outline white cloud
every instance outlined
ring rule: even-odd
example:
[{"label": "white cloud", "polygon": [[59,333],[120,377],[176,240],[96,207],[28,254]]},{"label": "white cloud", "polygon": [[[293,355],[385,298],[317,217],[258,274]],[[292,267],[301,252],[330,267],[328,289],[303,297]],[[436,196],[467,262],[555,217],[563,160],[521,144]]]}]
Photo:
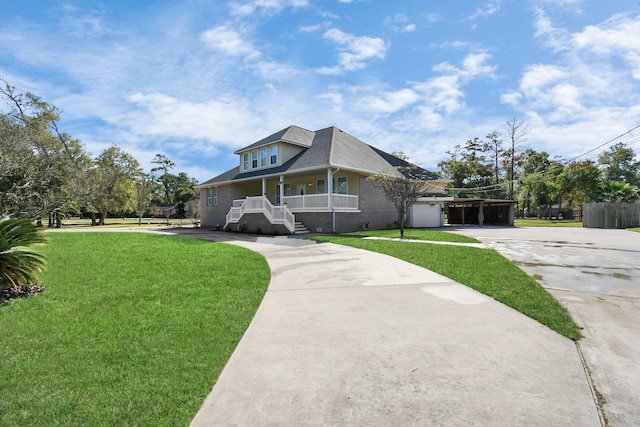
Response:
[{"label": "white cloud", "polygon": [[[528,113],[534,110],[548,121],[569,122],[583,120],[595,108],[605,105],[610,107],[635,104],[631,80],[640,78],[640,17],[631,18],[625,15],[615,15],[608,20],[598,25],[590,25],[583,30],[572,34],[562,28],[556,28],[541,9],[535,9],[535,20],[538,36],[544,36],[547,40],[547,46],[561,54],[558,62],[551,64],[537,64],[527,67],[521,78],[518,90],[509,92],[502,96],[502,101]],[[629,68],[612,66],[615,55],[628,62]]]},{"label": "white cloud", "polygon": [[416,30],[416,25],[410,22],[409,18],[403,13],[399,13],[394,15],[385,17],[384,24],[389,27],[396,32],[406,32],[404,33],[412,32]]},{"label": "white cloud", "polygon": [[632,70],[633,78],[640,80],[640,16],[632,18],[622,14],[617,14],[598,26],[594,25],[587,26],[583,31],[572,35],[572,42],[577,50],[593,53],[601,57],[606,57],[616,55],[621,57],[628,63]]},{"label": "white cloud", "polygon": [[[421,82],[412,82],[409,87],[392,90],[383,90],[378,87],[362,88],[357,92],[358,98],[352,101],[360,110],[380,115],[402,114],[406,115],[417,114],[422,121],[427,117],[430,123],[441,121],[443,117],[450,117],[454,114],[459,113],[466,108],[464,87],[473,80],[479,78],[493,77],[495,67],[486,64],[490,57],[486,52],[475,52],[463,57],[460,66],[455,66],[448,63],[442,63],[435,66],[432,69],[440,74]],[[370,94],[363,96],[358,92],[365,92]]]},{"label": "white cloud", "polygon": [[466,20],[473,20],[490,16],[500,11],[501,7],[501,0],[494,0],[496,1],[489,2],[482,7],[476,9],[475,13],[465,19]]},{"label": "white cloud", "polygon": [[218,146],[225,146],[231,148],[243,143],[247,131],[242,128],[250,126],[251,119],[254,115],[246,102],[231,96],[203,102],[189,102],[158,92],[148,94],[136,93],[129,97],[129,101],[134,107],[130,113],[120,119],[125,126],[135,135],[148,139],[149,136],[161,138],[164,145],[171,144],[185,144],[183,148],[196,148],[194,141],[204,141],[197,150],[211,150]]},{"label": "white cloud", "polygon": [[260,54],[253,46],[250,42],[246,41],[240,33],[233,29],[227,26],[222,26],[210,29],[200,34],[200,40],[211,49],[219,51],[231,56],[244,56],[250,59],[260,56]]},{"label": "white cloud", "polygon": [[362,98],[363,109],[367,109],[379,113],[393,113],[403,109],[417,102],[421,97],[412,89],[405,88],[400,90],[384,93],[380,98],[379,96]]},{"label": "white cloud", "polygon": [[486,62],[491,56],[489,53],[480,51],[468,54],[462,61],[462,67],[457,67],[445,62],[438,64],[433,67],[434,71],[437,71],[451,74],[464,79],[468,79],[482,76],[487,77],[494,77],[495,66],[487,65]]},{"label": "white cloud", "polygon": [[556,28],[550,19],[542,8],[534,8],[535,19],[534,20],[534,27],[536,30],[534,34],[535,38],[542,38],[547,46],[553,49],[554,52],[559,52],[567,49],[567,45],[570,39],[568,31],[562,28]]},{"label": "white cloud", "polygon": [[[536,8],[534,21],[537,35],[545,40],[545,45],[555,53],[553,62],[536,64],[526,67],[516,90],[508,91],[501,96],[501,102],[512,106],[529,120],[534,130],[530,139],[536,141],[537,149],[555,153],[560,152],[569,157],[582,153],[586,141],[604,141],[636,124],[640,107],[637,102],[637,81],[640,77],[640,17],[618,14],[599,24],[591,25],[571,34],[566,28],[556,27],[542,9]],[[627,66],[619,66],[620,59],[626,62]]]},{"label": "white cloud", "polygon": [[337,29],[330,29],[324,33],[323,37],[337,45],[339,50],[338,59],[339,66],[330,68],[325,67],[318,70],[321,74],[338,74],[347,71],[352,71],[359,70],[366,67],[366,62],[370,60],[384,58],[388,47],[384,40],[378,38],[364,37],[360,37],[345,33]]},{"label": "white cloud", "polygon": [[262,11],[273,14],[278,13],[284,9],[289,7],[294,8],[306,7],[309,3],[308,0],[254,0],[245,3],[235,2],[230,4],[231,13],[234,15],[246,16],[251,15],[259,11]]}]

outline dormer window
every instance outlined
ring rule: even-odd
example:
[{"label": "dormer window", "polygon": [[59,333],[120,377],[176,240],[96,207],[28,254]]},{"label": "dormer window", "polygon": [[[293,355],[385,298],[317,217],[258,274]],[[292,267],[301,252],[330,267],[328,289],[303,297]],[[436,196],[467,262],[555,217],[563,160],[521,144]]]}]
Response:
[{"label": "dormer window", "polygon": [[240,152],[240,164],[242,172],[247,172],[252,170],[272,167],[278,165],[280,160],[278,157],[278,143],[267,145],[248,151]]},{"label": "dormer window", "polygon": [[265,147],[260,150],[260,168],[265,167],[267,166],[268,158],[268,151],[267,147]]},{"label": "dormer window", "polygon": [[246,171],[250,169],[249,154],[250,153],[244,153],[243,156],[243,171]]}]

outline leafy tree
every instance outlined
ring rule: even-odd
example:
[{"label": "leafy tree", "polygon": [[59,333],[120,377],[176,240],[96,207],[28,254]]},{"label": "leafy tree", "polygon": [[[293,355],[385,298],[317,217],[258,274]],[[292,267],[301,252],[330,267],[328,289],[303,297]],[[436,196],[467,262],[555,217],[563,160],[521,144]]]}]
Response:
[{"label": "leafy tree", "polygon": [[404,225],[406,216],[410,207],[414,204],[418,197],[422,196],[426,191],[427,184],[423,175],[423,170],[413,165],[405,167],[398,167],[394,170],[384,173],[380,173],[373,175],[368,178],[371,182],[383,192],[385,196],[393,205],[397,212],[401,239],[404,239]]},{"label": "leafy tree", "polygon": [[173,194],[171,186],[171,174],[168,172],[175,167],[175,163],[163,154],[157,154],[152,162],[152,163],[158,165],[158,166],[152,168],[151,171],[153,173],[157,172],[161,172],[158,178],[163,187],[164,195],[164,204],[168,207],[173,205],[174,201]]},{"label": "leafy tree", "polygon": [[45,257],[41,254],[28,248],[34,244],[47,242],[46,236],[37,229],[29,219],[7,219],[0,222],[0,291],[12,287],[16,288],[30,286],[36,279],[36,275],[44,269],[45,263]]},{"label": "leafy tree", "polygon": [[143,174],[137,178],[135,182],[135,207],[134,209],[138,217],[138,225],[141,226],[142,218],[151,205],[153,194],[153,176]]},{"label": "leafy tree", "polygon": [[483,145],[477,137],[468,141],[465,146],[456,145],[453,151],[446,151],[450,155],[450,159],[438,163],[438,166],[442,171],[443,176],[453,181],[448,185],[452,190],[454,195],[460,197],[465,196],[480,196],[484,194],[485,190],[492,188],[492,168],[483,155]]},{"label": "leafy tree", "polygon": [[136,191],[135,182],[143,174],[137,160],[117,146],[113,145],[105,150],[96,158],[93,173],[96,185],[92,203],[100,214],[99,226],[104,224],[108,212],[126,212],[134,209],[136,200]]},{"label": "leafy tree", "polygon": [[582,206],[586,203],[595,201],[598,195],[598,190],[600,183],[600,171],[595,163],[589,160],[579,162],[572,162],[566,166],[557,179],[561,194],[561,198],[565,203],[577,206]]},{"label": "leafy tree", "polygon": [[5,103],[7,107],[0,115],[0,214],[4,216],[9,214],[35,218],[49,216],[49,226],[55,221],[60,227],[61,215],[76,208],[79,199],[78,188],[88,158],[79,141],[59,131],[57,124],[59,117],[58,110],[31,93],[21,94],[4,81],[5,87],[0,89],[0,97]]},{"label": "leafy tree", "polygon": [[635,152],[622,143],[619,143],[612,146],[609,151],[603,152],[598,159],[598,164],[602,167],[603,175],[603,179],[607,181],[617,181],[627,183],[633,186],[640,186],[640,162],[636,161],[635,156]]},{"label": "leafy tree", "polygon": [[525,159],[523,163],[523,171],[524,177],[522,182],[524,202],[528,210],[534,207],[548,207],[549,220],[551,217],[551,205],[559,201],[562,190],[558,182],[558,177],[564,168],[561,162],[557,160],[550,160],[548,153],[529,149],[525,151]]},{"label": "leafy tree", "polygon": [[[151,168],[152,173],[158,173],[156,180],[159,184],[159,190],[154,199],[156,203],[162,205],[166,208],[175,207],[177,216],[185,217],[187,204],[200,197],[195,190],[198,181],[194,178],[190,178],[186,173],[180,172],[177,176],[169,172],[175,167],[175,163],[162,154],[157,154],[152,162],[158,166]],[[164,209],[168,224],[171,210],[169,209]]]}]

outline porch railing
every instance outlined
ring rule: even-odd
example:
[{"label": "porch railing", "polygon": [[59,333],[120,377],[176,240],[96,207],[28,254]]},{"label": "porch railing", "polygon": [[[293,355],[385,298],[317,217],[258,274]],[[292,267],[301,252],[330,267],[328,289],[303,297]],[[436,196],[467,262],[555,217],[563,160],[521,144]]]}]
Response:
[{"label": "porch railing", "polygon": [[331,205],[329,205],[329,194],[315,194],[311,195],[284,196],[283,201],[291,211],[295,212],[328,210],[330,207],[341,210],[357,210],[359,198],[357,195],[333,194],[331,196]]},{"label": "porch railing", "polygon": [[292,212],[285,206],[273,206],[265,196],[254,196],[241,200],[234,200],[232,207],[226,216],[226,225],[233,223],[238,223],[243,216],[248,213],[258,213],[262,214],[268,219],[271,224],[283,224],[292,234],[295,229],[295,218]]}]

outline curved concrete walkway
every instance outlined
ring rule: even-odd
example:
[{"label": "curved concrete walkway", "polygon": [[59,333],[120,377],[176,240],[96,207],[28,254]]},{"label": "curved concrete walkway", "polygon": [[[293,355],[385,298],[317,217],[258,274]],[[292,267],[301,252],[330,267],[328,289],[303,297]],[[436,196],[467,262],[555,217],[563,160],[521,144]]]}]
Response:
[{"label": "curved concrete walkway", "polygon": [[583,367],[573,342],[496,301],[440,275],[389,256],[332,244],[319,244],[297,239],[256,237],[192,230],[166,231],[243,246],[264,255],[273,273],[264,299],[251,324],[195,418],[191,426],[244,426],[339,425],[352,426],[459,425],[598,426],[600,421]]}]

